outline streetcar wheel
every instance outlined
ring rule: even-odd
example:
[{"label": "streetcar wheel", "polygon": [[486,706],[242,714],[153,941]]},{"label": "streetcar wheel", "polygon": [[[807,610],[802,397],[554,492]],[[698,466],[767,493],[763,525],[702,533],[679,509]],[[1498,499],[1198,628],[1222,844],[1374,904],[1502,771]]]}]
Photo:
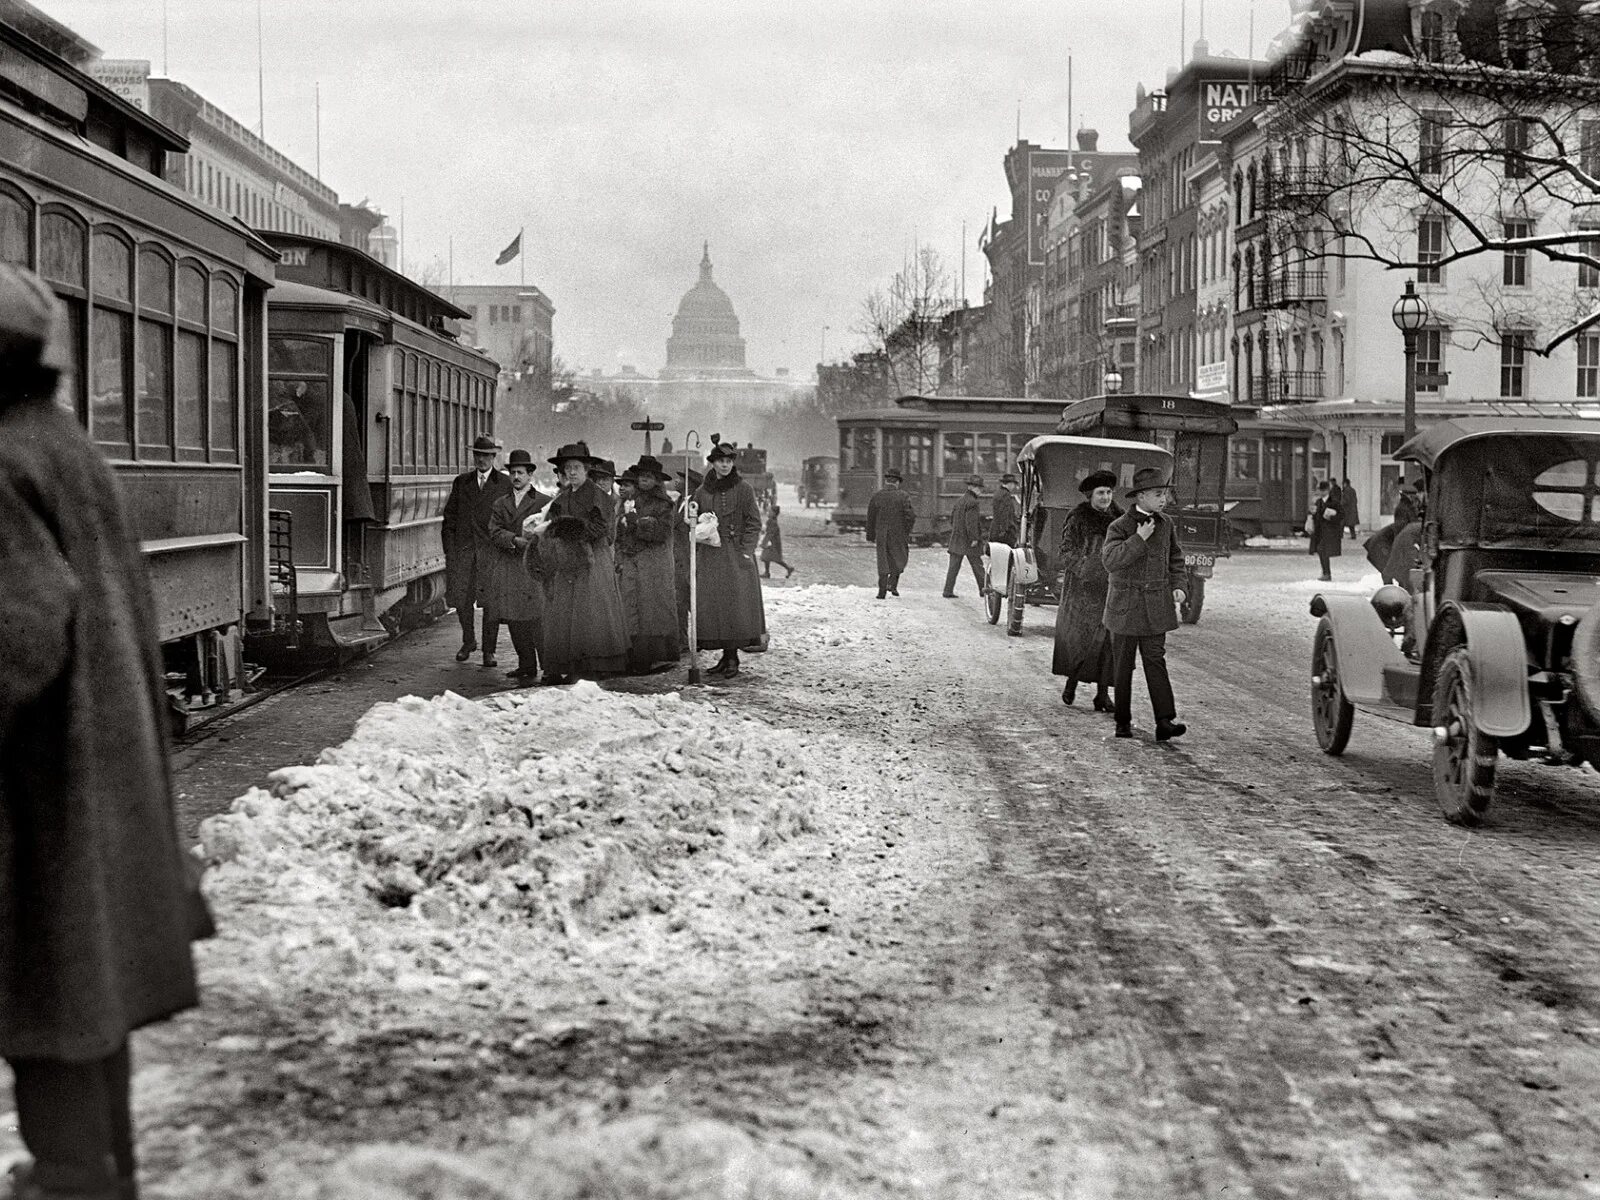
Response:
[{"label": "streetcar wheel", "polygon": [[1198,623],[1203,608],[1205,596],[1205,578],[1197,575],[1189,575],[1188,584],[1185,590],[1185,597],[1179,607],[1179,613],[1182,623],[1192,625]]},{"label": "streetcar wheel", "polygon": [[1337,653],[1331,624],[1325,617],[1318,626],[1314,641],[1312,668],[1311,707],[1314,727],[1319,747],[1328,755],[1340,755],[1347,746],[1351,732],[1354,712],[1353,706],[1345,696],[1339,674]]},{"label": "streetcar wheel", "polygon": [[1020,582],[1020,573],[1012,569],[1008,583],[1007,596],[1007,636],[1017,637],[1021,635],[1026,601],[1024,585]]},{"label": "streetcar wheel", "polygon": [[1498,752],[1498,739],[1480,732],[1473,723],[1473,681],[1466,646],[1456,646],[1447,653],[1436,680],[1433,702],[1435,729],[1433,772],[1436,796],[1447,820],[1464,825],[1478,825],[1493,799]]},{"label": "streetcar wheel", "polygon": [[984,600],[988,621],[992,625],[998,624],[1003,602],[1001,593],[989,585],[984,592]]}]

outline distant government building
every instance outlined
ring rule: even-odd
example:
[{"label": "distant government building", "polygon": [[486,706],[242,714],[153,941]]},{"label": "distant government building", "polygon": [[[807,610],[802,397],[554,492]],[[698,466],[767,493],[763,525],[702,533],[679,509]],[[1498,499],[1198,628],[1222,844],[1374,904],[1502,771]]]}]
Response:
[{"label": "distant government building", "polygon": [[[610,375],[596,369],[576,381],[581,388],[600,394],[631,393],[650,408],[652,415],[668,419],[669,436],[676,437],[680,421],[737,422],[738,409],[771,406],[810,384],[790,377],[787,368],[778,368],[774,378],[762,377],[746,365],[745,344],[732,300],[714,280],[708,242],[704,244],[698,280],[681,298],[666,345],[666,362],[658,376],[650,376],[626,365]],[[729,437],[739,437],[730,425]]]}]

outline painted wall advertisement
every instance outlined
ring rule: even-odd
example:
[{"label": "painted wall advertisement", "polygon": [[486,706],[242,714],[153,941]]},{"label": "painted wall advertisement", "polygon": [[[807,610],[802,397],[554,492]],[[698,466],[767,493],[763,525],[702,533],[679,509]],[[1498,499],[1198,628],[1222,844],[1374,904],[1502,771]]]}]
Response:
[{"label": "painted wall advertisement", "polygon": [[1053,193],[1057,182],[1072,167],[1075,157],[1082,166],[1085,156],[1069,151],[1047,150],[1029,150],[1027,160],[1027,196],[1028,264],[1033,265],[1044,265],[1045,236]]},{"label": "painted wall advertisement", "polygon": [[1213,141],[1218,139],[1223,128],[1246,109],[1269,98],[1270,92],[1267,84],[1248,80],[1205,81],[1202,87],[1198,112],[1199,136],[1202,141]]},{"label": "painted wall advertisement", "polygon": [[88,65],[88,72],[97,82],[140,110],[149,111],[149,90],[148,83],[151,72],[151,61],[145,60],[99,59]]}]

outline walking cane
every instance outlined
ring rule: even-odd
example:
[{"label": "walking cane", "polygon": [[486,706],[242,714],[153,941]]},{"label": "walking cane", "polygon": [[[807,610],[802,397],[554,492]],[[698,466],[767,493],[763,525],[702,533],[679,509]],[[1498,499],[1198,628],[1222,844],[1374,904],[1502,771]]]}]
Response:
[{"label": "walking cane", "polygon": [[697,614],[697,542],[695,530],[698,507],[691,499],[686,499],[689,526],[691,533],[689,545],[689,588],[690,592],[688,616],[689,664],[687,684],[697,686],[701,684],[701,674],[698,657]]}]

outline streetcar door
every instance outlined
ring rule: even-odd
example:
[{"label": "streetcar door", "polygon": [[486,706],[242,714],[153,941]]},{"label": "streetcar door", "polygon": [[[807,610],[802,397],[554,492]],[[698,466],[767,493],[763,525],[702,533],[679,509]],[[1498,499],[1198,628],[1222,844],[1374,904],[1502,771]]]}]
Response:
[{"label": "streetcar door", "polygon": [[355,584],[371,582],[366,577],[370,563],[366,543],[366,532],[377,520],[369,478],[373,473],[368,432],[372,427],[368,381],[369,338],[361,333],[347,330],[344,339],[341,406],[341,521],[344,545],[343,559],[348,580]]},{"label": "streetcar door", "polygon": [[1263,464],[1261,488],[1263,518],[1265,523],[1282,523],[1297,529],[1304,518],[1309,495],[1307,445],[1303,439],[1272,436],[1263,436]]},{"label": "streetcar door", "polygon": [[343,343],[325,336],[271,333],[268,342],[268,464],[270,507],[292,513],[292,560],[298,574],[300,596],[341,592],[341,477],[343,420],[335,383],[341,379]]}]

